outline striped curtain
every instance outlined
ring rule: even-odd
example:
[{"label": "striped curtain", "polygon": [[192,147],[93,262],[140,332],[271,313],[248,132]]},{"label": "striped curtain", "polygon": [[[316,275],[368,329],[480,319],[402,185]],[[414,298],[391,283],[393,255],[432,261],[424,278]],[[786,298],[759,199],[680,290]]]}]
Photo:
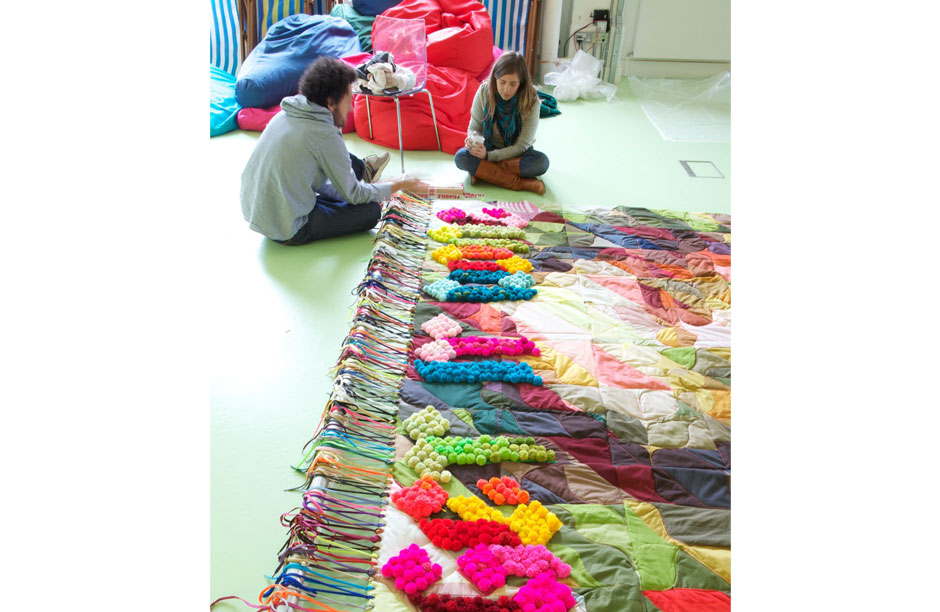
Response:
[{"label": "striped curtain", "polygon": [[[284,18],[294,14],[304,13],[304,4],[303,0],[259,0],[256,4],[257,8],[257,22],[259,26],[258,40],[263,39],[270,27],[275,23]],[[313,14],[326,14],[325,7],[325,0],[316,0],[313,4]]]},{"label": "striped curtain", "polygon": [[235,0],[211,0],[210,45],[210,66],[214,66],[231,74],[235,75],[240,64],[236,4]]},{"label": "striped curtain", "polygon": [[494,36],[494,45],[505,51],[515,51],[525,56],[526,31],[528,16],[529,0],[481,0],[491,17]]}]

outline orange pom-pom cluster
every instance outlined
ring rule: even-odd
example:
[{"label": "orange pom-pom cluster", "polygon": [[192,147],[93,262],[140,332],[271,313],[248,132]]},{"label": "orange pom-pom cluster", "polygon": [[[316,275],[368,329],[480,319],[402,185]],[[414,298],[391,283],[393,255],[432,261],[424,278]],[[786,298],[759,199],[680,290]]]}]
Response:
[{"label": "orange pom-pom cluster", "polygon": [[[463,258],[469,259],[490,260],[508,259],[514,256],[513,252],[508,249],[495,247],[484,245],[466,245],[468,246],[459,247],[459,251]],[[454,259],[452,256],[447,259]]]},{"label": "orange pom-pom cluster", "polygon": [[494,477],[487,481],[481,478],[477,482],[477,487],[492,501],[497,505],[515,505],[528,503],[530,497],[528,492],[522,489],[516,480],[508,476],[500,478]]}]

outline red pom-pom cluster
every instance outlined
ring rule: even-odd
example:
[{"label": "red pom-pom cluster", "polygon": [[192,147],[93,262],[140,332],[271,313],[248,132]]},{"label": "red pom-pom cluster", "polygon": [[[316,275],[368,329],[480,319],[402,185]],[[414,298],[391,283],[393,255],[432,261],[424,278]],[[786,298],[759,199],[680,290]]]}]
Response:
[{"label": "red pom-pom cluster", "polygon": [[425,591],[429,587],[441,578],[442,568],[438,563],[431,563],[426,550],[412,543],[408,548],[401,550],[399,554],[393,557],[382,567],[381,572],[385,578],[394,579],[395,587],[409,595]]},{"label": "red pom-pom cluster", "polygon": [[462,259],[448,261],[446,264],[450,271],[458,270],[487,271],[492,272],[501,271],[505,271],[505,269],[493,261],[470,260]]},{"label": "red pom-pom cluster", "polygon": [[435,546],[445,550],[458,551],[467,547],[472,547],[482,544],[486,545],[495,544],[506,546],[516,546],[522,544],[519,535],[511,530],[508,525],[484,519],[469,521],[446,519],[425,519],[419,520],[419,527]]},{"label": "red pom-pom cluster", "polygon": [[479,597],[455,597],[445,594],[432,593],[427,595],[419,594],[409,596],[409,601],[421,612],[519,612],[521,609],[518,603],[508,596],[502,596],[495,600]]},{"label": "red pom-pom cluster", "polygon": [[446,491],[428,475],[415,482],[413,486],[403,488],[392,493],[391,498],[396,507],[410,516],[417,521],[441,510],[448,497]]},{"label": "red pom-pom cluster", "polygon": [[487,481],[483,479],[479,479],[476,484],[479,489],[492,501],[497,505],[515,505],[528,502],[530,498],[529,493],[521,489],[519,483],[514,479],[508,476],[500,478],[494,477]]},{"label": "red pom-pom cluster", "polygon": [[527,581],[513,597],[520,606],[523,612],[565,612],[575,606],[576,603],[571,593],[571,589],[567,585],[557,582],[551,573],[543,573],[534,578]]},{"label": "red pom-pom cluster", "polygon": [[458,571],[485,595],[490,595],[494,590],[504,586],[507,573],[488,546],[481,544],[470,549],[457,559]]},{"label": "red pom-pom cluster", "polygon": [[446,342],[453,348],[457,356],[483,356],[504,355],[508,356],[529,355],[540,356],[540,351],[533,342],[526,338],[466,336],[464,337],[445,338]]}]

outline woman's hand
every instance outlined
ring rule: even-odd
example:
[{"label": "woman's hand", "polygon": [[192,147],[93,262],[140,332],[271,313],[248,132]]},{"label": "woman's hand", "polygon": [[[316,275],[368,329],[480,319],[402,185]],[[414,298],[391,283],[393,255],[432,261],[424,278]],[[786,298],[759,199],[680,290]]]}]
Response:
[{"label": "woman's hand", "polygon": [[469,149],[469,153],[473,156],[485,160],[486,158],[486,150],[484,144],[473,144]]}]

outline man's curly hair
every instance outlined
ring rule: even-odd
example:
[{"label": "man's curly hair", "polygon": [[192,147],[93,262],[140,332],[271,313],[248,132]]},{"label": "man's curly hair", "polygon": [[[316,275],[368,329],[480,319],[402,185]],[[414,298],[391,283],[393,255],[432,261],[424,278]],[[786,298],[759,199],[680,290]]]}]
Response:
[{"label": "man's curly hair", "polygon": [[307,67],[300,80],[299,87],[299,93],[305,96],[309,102],[325,107],[330,103],[336,104],[345,96],[350,89],[350,85],[356,81],[358,77],[356,72],[351,66],[340,60],[332,57],[322,56]]}]

